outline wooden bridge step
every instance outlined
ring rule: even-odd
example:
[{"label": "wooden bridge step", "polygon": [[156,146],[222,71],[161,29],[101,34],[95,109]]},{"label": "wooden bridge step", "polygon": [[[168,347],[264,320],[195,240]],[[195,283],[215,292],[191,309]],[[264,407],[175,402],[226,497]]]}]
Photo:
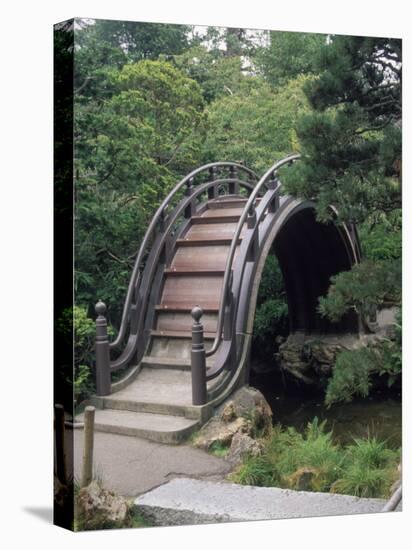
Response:
[{"label": "wooden bridge step", "polygon": [[184,305],[191,308],[195,305],[203,306],[204,305],[219,304],[223,281],[223,276],[219,275],[211,275],[193,276],[184,275],[177,277],[166,277],[162,295],[161,304],[168,304],[171,302],[177,305]]},{"label": "wooden bridge step", "polygon": [[[219,270],[224,270],[226,265],[227,257],[229,250],[229,246],[224,244],[212,245],[204,245],[200,247],[188,244],[177,249],[170,267],[178,269],[208,269],[212,268]],[[235,260],[238,251],[237,247],[235,255]]]},{"label": "wooden bridge step", "polygon": [[[156,305],[155,310],[159,312],[182,312],[190,314],[193,307],[189,307],[178,305],[171,303],[163,303],[165,304]],[[210,307],[203,308],[203,313],[214,313],[219,311],[218,304],[213,305],[208,306]]]},{"label": "wooden bridge step", "polygon": [[[223,216],[209,216],[203,215],[193,216],[191,219],[193,225],[200,225],[216,223],[231,223],[236,222],[240,219],[240,214],[227,214]],[[208,210],[205,212],[214,212],[214,210]]]},{"label": "wooden bridge step", "polygon": [[247,198],[237,198],[227,199],[217,198],[219,199],[214,199],[207,202],[208,209],[213,210],[217,209],[238,208],[243,208],[247,201]]},{"label": "wooden bridge step", "polygon": [[191,311],[195,305],[199,305],[204,312],[213,312],[219,310],[219,300],[213,301],[209,301],[205,298],[194,302],[191,300],[181,301],[179,302],[170,300],[164,301],[156,307],[159,310],[186,311],[191,312]]},{"label": "wooden bridge step", "polygon": [[[155,337],[168,338],[178,338],[191,339],[192,335],[191,331],[163,330],[152,330],[151,335]],[[213,332],[204,332],[204,339],[215,339],[215,333]]]},{"label": "wooden bridge step", "polygon": [[[143,367],[158,369],[187,370],[191,370],[191,359],[181,359],[173,357],[160,357],[147,355],[142,358],[141,365]],[[206,359],[206,364],[208,367],[213,365],[214,358],[212,357]]]},{"label": "wooden bridge step", "polygon": [[[194,245],[199,246],[222,245],[230,245],[233,239],[229,237],[199,238],[195,239],[191,239],[187,238],[181,239],[177,239],[177,245],[185,247],[186,246],[192,246]],[[241,235],[238,240],[239,242],[243,239]]]},{"label": "wooden bridge step", "polygon": [[[186,310],[185,312],[167,311],[157,311],[157,317],[155,327],[156,331],[181,331],[190,332],[192,328],[193,322],[194,322],[190,312]],[[217,321],[217,313],[204,312],[202,319],[202,323],[205,331],[212,333],[216,331]]]},{"label": "wooden bridge step", "polygon": [[174,268],[169,268],[165,269],[165,274],[171,276],[180,276],[185,275],[189,276],[210,275],[218,275],[223,276],[225,271],[224,270],[214,269],[213,268],[209,269],[198,269],[194,268],[188,269],[177,268],[173,267]]},{"label": "wooden bridge step", "polygon": [[[232,207],[229,205],[224,208],[216,209],[215,208],[211,209],[206,209],[200,216],[203,218],[212,218],[216,217],[220,219],[220,218],[235,217],[240,217],[243,211],[243,207]],[[192,217],[196,218],[199,216],[194,216]]]},{"label": "wooden bridge step", "polygon": [[192,225],[184,236],[184,240],[204,240],[225,239],[232,239],[237,227],[237,222],[226,222],[225,224],[219,223],[202,224],[198,224]]},{"label": "wooden bridge step", "polygon": [[[190,361],[191,357],[191,350],[192,344],[191,337],[181,338],[170,338],[159,336],[152,336],[149,349],[147,355],[158,358],[167,358],[174,359],[177,361],[185,360]],[[205,348],[209,349],[213,343],[213,339],[205,339]]]}]

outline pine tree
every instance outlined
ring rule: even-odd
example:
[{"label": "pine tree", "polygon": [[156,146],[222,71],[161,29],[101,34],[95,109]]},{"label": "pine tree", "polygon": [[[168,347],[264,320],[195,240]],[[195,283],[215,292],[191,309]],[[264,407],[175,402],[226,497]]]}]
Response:
[{"label": "pine tree", "polygon": [[[351,308],[357,310],[367,329],[368,316],[383,305],[400,305],[401,299],[401,135],[402,97],[402,45],[400,39],[337,36],[321,49],[318,61],[319,77],[308,81],[305,91],[313,111],[301,117],[297,130],[303,160],[290,175],[287,184],[289,193],[316,200],[318,219],[330,222],[334,217],[330,204],[338,209],[337,222],[357,223],[365,243],[363,260],[349,272],[338,274],[333,278],[327,296],[320,299],[320,312],[335,321]],[[330,402],[338,399],[336,395],[345,394],[347,399],[360,391],[359,380],[353,378],[351,387],[344,389],[339,364],[359,365],[359,358],[355,352],[348,352],[336,367],[330,385]],[[376,370],[375,360],[363,363],[364,374],[368,379]],[[391,344],[391,356],[400,357],[401,344],[399,339]],[[388,363],[392,378],[388,378],[388,385],[401,373],[398,363],[395,372]],[[385,357],[386,344],[381,344],[375,351]],[[346,379],[351,376],[346,368]]]}]

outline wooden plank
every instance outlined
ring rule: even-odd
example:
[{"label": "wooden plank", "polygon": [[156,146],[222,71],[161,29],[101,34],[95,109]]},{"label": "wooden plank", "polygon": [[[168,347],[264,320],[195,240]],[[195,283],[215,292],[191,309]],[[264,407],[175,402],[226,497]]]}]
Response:
[{"label": "wooden plank", "polygon": [[221,223],[201,224],[192,225],[184,236],[184,240],[203,240],[208,239],[212,240],[217,238],[222,239],[231,239],[233,236],[237,227],[237,223],[233,222],[222,224]]},{"label": "wooden plank", "polygon": [[215,209],[208,209],[204,211],[201,215],[202,218],[208,218],[217,216],[223,218],[233,216],[240,217],[243,211],[243,207],[234,207],[226,206],[225,208]]},{"label": "wooden plank", "polygon": [[[155,329],[159,331],[177,331],[190,332],[194,321],[191,315],[190,311],[181,312],[171,311],[164,311],[157,311],[157,317]],[[217,324],[217,313],[208,313],[204,312],[201,321],[206,332],[215,332]]]},{"label": "wooden plank", "polygon": [[[177,248],[176,252],[171,264],[170,268],[183,269],[211,269],[224,270],[226,265],[227,257],[229,250],[229,245],[205,245],[201,247],[188,245],[186,246]],[[235,253],[235,260],[239,249],[238,246]]]},{"label": "wooden plank", "polygon": [[[169,338],[178,338],[191,339],[192,335],[191,331],[183,332],[185,331],[162,331],[152,330],[150,335],[154,337]],[[204,339],[215,339],[215,333],[204,332]]]},{"label": "wooden plank", "polygon": [[[166,302],[155,306],[155,310],[161,312],[159,311],[182,312],[191,313],[192,307],[185,306],[180,304],[178,305],[172,302]],[[204,313],[213,313],[219,311],[218,304],[212,304],[207,307],[202,307]]]},{"label": "wooden plank", "polygon": [[[206,238],[190,239],[186,238],[182,239],[177,239],[176,243],[179,246],[191,246],[195,245],[201,247],[201,246],[218,245],[230,245],[232,241],[232,238],[218,237],[212,239],[205,237]],[[242,239],[242,236],[238,240],[239,243]]]},{"label": "wooden plank", "polygon": [[224,276],[224,270],[213,269],[209,269],[203,268],[205,269],[190,268],[186,269],[178,268],[172,267],[174,268],[168,268],[164,271],[167,276],[180,276],[185,275],[189,276],[210,275],[217,275]]},{"label": "wooden plank", "polygon": [[[215,215],[207,216],[194,216],[190,219],[193,225],[207,224],[218,223],[231,223],[239,221],[240,215],[231,215],[219,216]],[[213,210],[209,212],[215,212]]]},{"label": "wooden plank", "polygon": [[162,295],[161,303],[173,302],[179,304],[190,304],[192,308],[196,305],[202,306],[203,303],[207,304],[212,303],[219,303],[223,280],[222,276],[209,275],[211,276],[196,276],[166,277]]}]

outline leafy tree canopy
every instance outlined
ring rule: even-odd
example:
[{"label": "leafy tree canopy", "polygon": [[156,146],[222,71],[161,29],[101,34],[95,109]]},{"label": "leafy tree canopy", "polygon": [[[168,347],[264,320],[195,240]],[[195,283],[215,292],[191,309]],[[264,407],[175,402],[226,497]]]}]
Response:
[{"label": "leafy tree canopy", "polygon": [[326,42],[326,35],[309,33],[301,33],[278,31],[272,31],[268,33],[269,35],[269,45],[258,49],[256,57],[256,64],[261,70],[266,80],[274,87],[283,86],[288,80],[293,79],[301,75],[317,74],[318,70],[316,62],[318,56],[321,48]]},{"label": "leafy tree canopy", "polygon": [[113,91],[110,99],[83,102],[81,95],[75,105],[75,130],[76,144],[75,157],[77,201],[76,248],[76,286],[79,298],[90,303],[96,299],[95,292],[100,288],[100,297],[117,306],[110,311],[115,315],[119,311],[136,249],[154,209],[176,181],[199,161],[204,118],[202,94],[197,83],[167,62],[145,60],[135,64],[127,64],[120,70],[107,70],[105,77]]},{"label": "leafy tree canopy", "polygon": [[305,90],[314,111],[301,118],[297,129],[304,162],[299,164],[288,185],[289,192],[306,197],[316,197],[319,217],[328,220],[332,216],[328,205],[333,204],[338,208],[340,220],[362,222],[375,212],[389,212],[401,206],[400,164],[401,160],[401,46],[399,40],[339,36],[333,38],[332,43],[323,47],[319,59],[320,77],[308,82]]},{"label": "leafy tree canopy", "polygon": [[220,158],[230,158],[239,162],[243,162],[259,173],[263,173],[276,159],[300,148],[294,128],[300,115],[308,111],[309,105],[302,88],[308,77],[303,76],[291,81],[282,89],[275,91],[267,84],[256,77],[248,76],[244,80],[236,93],[223,96],[213,102],[208,108],[208,125],[213,128],[213,132],[208,132],[204,148],[206,160],[214,160]]}]

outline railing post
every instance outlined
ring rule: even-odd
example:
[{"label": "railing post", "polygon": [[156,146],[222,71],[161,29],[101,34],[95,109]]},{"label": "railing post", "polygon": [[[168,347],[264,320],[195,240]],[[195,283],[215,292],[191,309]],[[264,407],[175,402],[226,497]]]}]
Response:
[{"label": "railing post", "polygon": [[194,322],[192,326],[192,339],[191,362],[192,386],[192,401],[193,405],[202,405],[206,404],[207,400],[206,371],[206,359],[204,343],[203,325],[199,322],[204,311],[196,305],[192,310],[191,314]]},{"label": "railing post", "polygon": [[[279,207],[279,192],[276,192],[273,198],[268,207],[268,212],[270,213],[274,213]],[[268,183],[268,189],[273,190],[275,190],[278,186],[280,182],[277,171],[273,171],[272,177]]]},{"label": "railing post", "polygon": [[107,321],[104,315],[106,312],[106,306],[101,300],[95,305],[95,310],[97,314],[96,323],[96,339],[95,343],[96,363],[96,394],[100,396],[110,395],[111,391],[110,357],[109,354],[109,342],[107,328]]},{"label": "railing post", "polygon": [[256,257],[258,245],[258,231],[256,227],[256,222],[257,220],[255,207],[254,204],[250,210],[249,210],[247,218],[247,229],[255,230],[254,231],[253,239],[247,253],[247,261],[254,261]]},{"label": "railing post", "polygon": [[[233,194],[237,195],[239,192],[239,185],[238,183],[233,181],[229,183],[229,194]],[[237,179],[237,172],[236,167],[232,166],[231,165],[229,169],[230,175],[230,179]]]},{"label": "railing post", "polygon": [[[185,209],[185,214],[184,214],[186,219],[190,219],[193,216],[194,212],[194,203],[193,198]],[[189,197],[192,195],[193,189],[193,185],[194,179],[190,178],[187,183],[186,185],[185,196]]]},{"label": "railing post", "polygon": [[[216,199],[218,195],[217,191],[217,187],[215,184],[214,186],[209,188],[208,191],[208,198],[209,200]],[[211,167],[210,169],[209,167],[209,174],[212,182],[216,179],[217,172],[216,174],[216,169],[215,167]]]}]

